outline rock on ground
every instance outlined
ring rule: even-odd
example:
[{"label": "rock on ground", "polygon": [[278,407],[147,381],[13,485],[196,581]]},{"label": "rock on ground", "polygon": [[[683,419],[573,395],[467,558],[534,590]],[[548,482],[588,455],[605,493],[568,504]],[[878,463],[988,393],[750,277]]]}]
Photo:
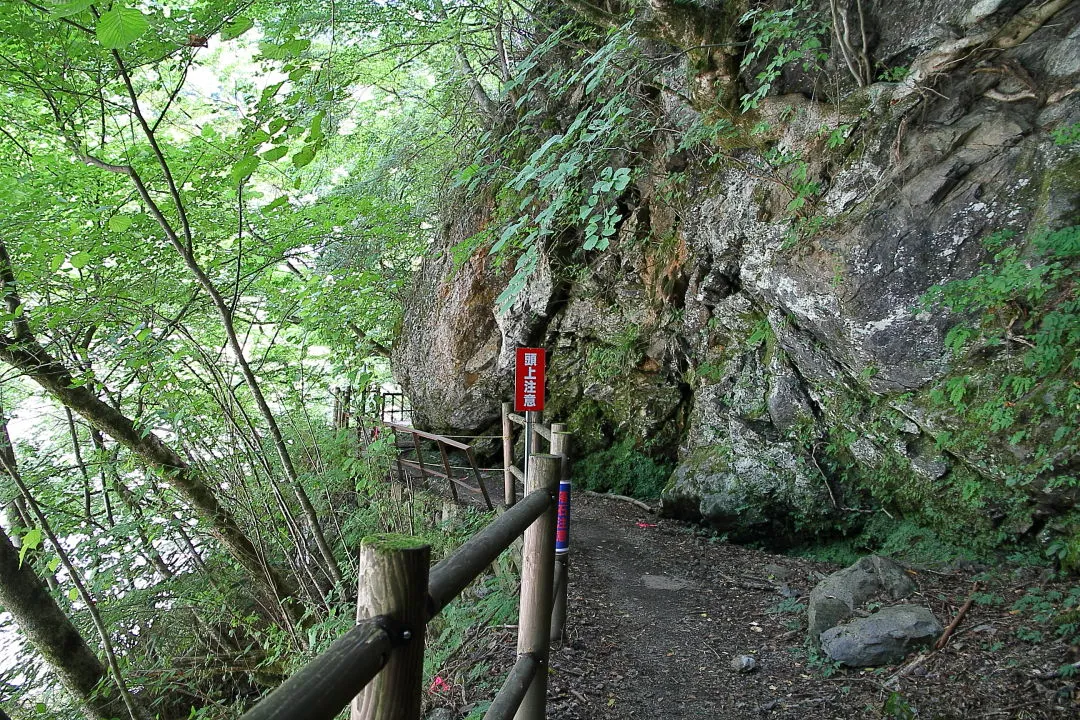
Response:
[{"label": "rock on ground", "polygon": [[898,663],[915,647],[928,644],[941,634],[943,628],[930,610],[922,606],[906,605],[897,605],[884,608],[868,617],[854,620],[844,625],[833,627],[823,632],[820,637],[822,651],[832,660],[851,667],[866,667]]},{"label": "rock on ground", "polygon": [[811,592],[808,611],[808,638],[816,643],[824,631],[846,621],[853,616],[855,609],[874,597],[884,595],[893,600],[903,599],[916,591],[916,586],[902,566],[889,558],[878,556],[868,556],[861,559],[851,566],[830,575],[820,582]]}]

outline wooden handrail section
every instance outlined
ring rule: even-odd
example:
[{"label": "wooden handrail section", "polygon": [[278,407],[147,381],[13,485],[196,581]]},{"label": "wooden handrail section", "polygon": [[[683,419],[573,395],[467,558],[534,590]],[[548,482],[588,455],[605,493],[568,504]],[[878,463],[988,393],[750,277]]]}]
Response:
[{"label": "wooden handrail section", "polygon": [[[393,650],[409,642],[412,634],[385,615],[359,623],[242,716],[240,720],[333,720],[371,681],[386,664]],[[542,456],[551,460],[537,479],[538,488],[467,541],[453,553],[430,570],[426,603],[426,623],[436,616],[489,566],[519,536],[533,526],[538,519],[552,513],[558,482],[558,464],[553,456]],[[511,674],[514,689],[501,703],[512,713],[533,683],[546,651],[524,654],[532,658],[532,670],[520,669],[521,660]],[[540,563],[533,562],[536,578],[523,577],[523,590],[547,576],[549,584],[552,567],[543,567],[542,557]],[[542,716],[529,715],[530,719],[542,720]]]},{"label": "wooden handrail section", "polygon": [[242,720],[299,720],[304,717],[313,720],[333,720],[385,665],[396,643],[388,623],[377,618],[357,625],[340,637],[325,651],[311,661],[242,716]]},{"label": "wooden handrail section", "polygon": [[[447,480],[454,500],[458,502],[459,498],[456,485],[461,485],[471,491],[471,487],[452,476],[447,449],[451,448],[465,452],[470,468],[482,495],[487,509],[493,511],[494,507],[473,453],[472,447],[444,436],[417,430],[407,425],[385,421],[380,421],[381,426],[392,428],[396,433],[413,437],[413,447],[417,456],[415,460],[403,458],[399,455],[396,461],[400,472],[403,466],[418,469],[423,477],[431,476]],[[420,439],[430,440],[438,445],[443,471],[436,470],[424,461]]]},{"label": "wooden handrail section", "polygon": [[524,499],[466,542],[454,553],[439,563],[432,569],[429,581],[429,617],[434,617],[507,548],[530,525],[544,512],[550,508],[554,498],[553,494],[545,489],[537,489]]},{"label": "wooden handrail section", "polygon": [[[550,427],[546,426],[541,423],[536,423],[532,426],[534,432],[550,442],[552,441],[552,436]],[[507,416],[511,422],[524,426],[526,425],[526,419],[524,416],[514,413],[508,413]]]},{"label": "wooden handrail section", "polygon": [[466,451],[470,449],[470,446],[452,439],[442,436],[417,430],[410,426],[398,423],[383,420],[380,424],[398,431],[426,439],[441,442],[448,446],[459,450]]},{"label": "wooden handrail section", "polygon": [[539,658],[530,652],[520,656],[509,674],[501,689],[484,716],[484,720],[510,720],[517,711],[541,665]]}]

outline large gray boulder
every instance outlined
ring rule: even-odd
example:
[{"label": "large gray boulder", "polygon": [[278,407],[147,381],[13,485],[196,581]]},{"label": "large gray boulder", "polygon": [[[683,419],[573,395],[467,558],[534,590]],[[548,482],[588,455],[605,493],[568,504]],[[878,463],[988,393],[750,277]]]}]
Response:
[{"label": "large gray boulder", "polygon": [[884,608],[868,617],[854,620],[844,625],[831,628],[823,632],[820,637],[822,651],[833,660],[850,667],[863,667],[893,664],[902,660],[913,648],[928,644],[941,634],[943,628],[930,610],[922,606],[906,605],[898,605]]},{"label": "large gray boulder", "polygon": [[902,566],[889,558],[878,556],[868,556],[861,559],[856,563],[825,578],[811,592],[808,611],[808,639],[816,644],[823,632],[850,619],[861,605],[876,597],[886,597],[892,600],[903,599],[916,591],[916,586]]}]

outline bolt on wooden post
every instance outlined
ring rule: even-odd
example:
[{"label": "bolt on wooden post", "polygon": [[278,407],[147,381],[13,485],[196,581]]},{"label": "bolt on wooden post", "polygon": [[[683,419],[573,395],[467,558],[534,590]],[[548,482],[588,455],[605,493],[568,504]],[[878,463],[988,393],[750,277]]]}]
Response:
[{"label": "bolt on wooden post", "polygon": [[[519,655],[530,653],[536,656],[540,666],[515,716],[515,720],[544,720],[546,712],[546,701],[550,628],[553,592],[554,552],[556,509],[554,502],[524,533],[523,563],[518,642],[517,651]],[[554,496],[557,491],[562,459],[546,453],[532,456],[532,473],[529,477],[526,495],[536,489],[542,488]]]},{"label": "bolt on wooden post", "polygon": [[430,563],[430,546],[408,536],[385,534],[364,538],[361,542],[358,561],[359,588],[357,606],[357,622],[381,616],[388,617],[397,645],[384,668],[352,702],[350,720],[419,720],[421,711],[424,653],[424,634],[427,617],[428,578]]}]

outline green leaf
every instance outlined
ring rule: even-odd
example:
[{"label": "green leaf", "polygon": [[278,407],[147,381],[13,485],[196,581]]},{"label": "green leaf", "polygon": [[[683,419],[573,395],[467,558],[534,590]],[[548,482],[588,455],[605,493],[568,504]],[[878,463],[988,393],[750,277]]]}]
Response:
[{"label": "green leaf", "polygon": [[55,573],[61,564],[61,561],[59,557],[54,557],[47,563],[47,567],[50,572]]},{"label": "green leaf", "polygon": [[31,550],[35,550],[40,546],[43,536],[41,530],[37,528],[31,528],[21,537],[21,545],[19,553],[19,565],[21,569],[26,553]]},{"label": "green leaf", "polygon": [[251,18],[244,16],[238,16],[224,26],[221,31],[221,40],[228,41],[238,37],[253,27],[254,22]]},{"label": "green leaf", "polygon": [[278,197],[263,208],[263,212],[270,212],[288,204],[288,200],[286,196],[283,195]]},{"label": "green leaf", "polygon": [[252,174],[260,163],[260,158],[256,156],[247,156],[236,163],[232,169],[230,175],[232,182],[237,183]]},{"label": "green leaf", "polygon": [[94,0],[71,0],[73,1],[55,5],[50,11],[54,17],[63,18],[75,16],[87,10],[92,4]]},{"label": "green leaf", "polygon": [[90,254],[83,251],[80,251],[71,257],[68,261],[74,269],[81,269],[90,263],[93,258]]},{"label": "green leaf", "polygon": [[271,162],[279,160],[287,154],[288,148],[284,146],[277,146],[266,151],[260,156],[265,160]]},{"label": "green leaf", "polygon": [[262,129],[256,129],[248,139],[246,144],[250,148],[260,145],[265,142],[271,140],[271,135]]},{"label": "green leaf", "polygon": [[77,588],[74,587],[69,590],[67,594],[70,601],[74,602],[79,599],[79,594]]},{"label": "green leaf", "polygon": [[320,111],[314,116],[312,120],[308,138],[308,142],[316,142],[323,137],[322,123],[323,123],[325,116],[325,112]]},{"label": "green leaf", "polygon": [[293,163],[296,168],[303,168],[312,162],[315,156],[315,152],[312,145],[306,146],[300,151],[293,155],[292,160]]},{"label": "green leaf", "polygon": [[149,28],[149,22],[142,12],[136,9],[114,6],[112,9],[102,14],[97,24],[96,32],[100,44],[107,49],[119,49],[129,45],[141,36]]},{"label": "green leaf", "polygon": [[134,224],[134,220],[130,216],[122,215],[115,215],[108,220],[108,228],[114,232],[123,232],[130,228]]}]

